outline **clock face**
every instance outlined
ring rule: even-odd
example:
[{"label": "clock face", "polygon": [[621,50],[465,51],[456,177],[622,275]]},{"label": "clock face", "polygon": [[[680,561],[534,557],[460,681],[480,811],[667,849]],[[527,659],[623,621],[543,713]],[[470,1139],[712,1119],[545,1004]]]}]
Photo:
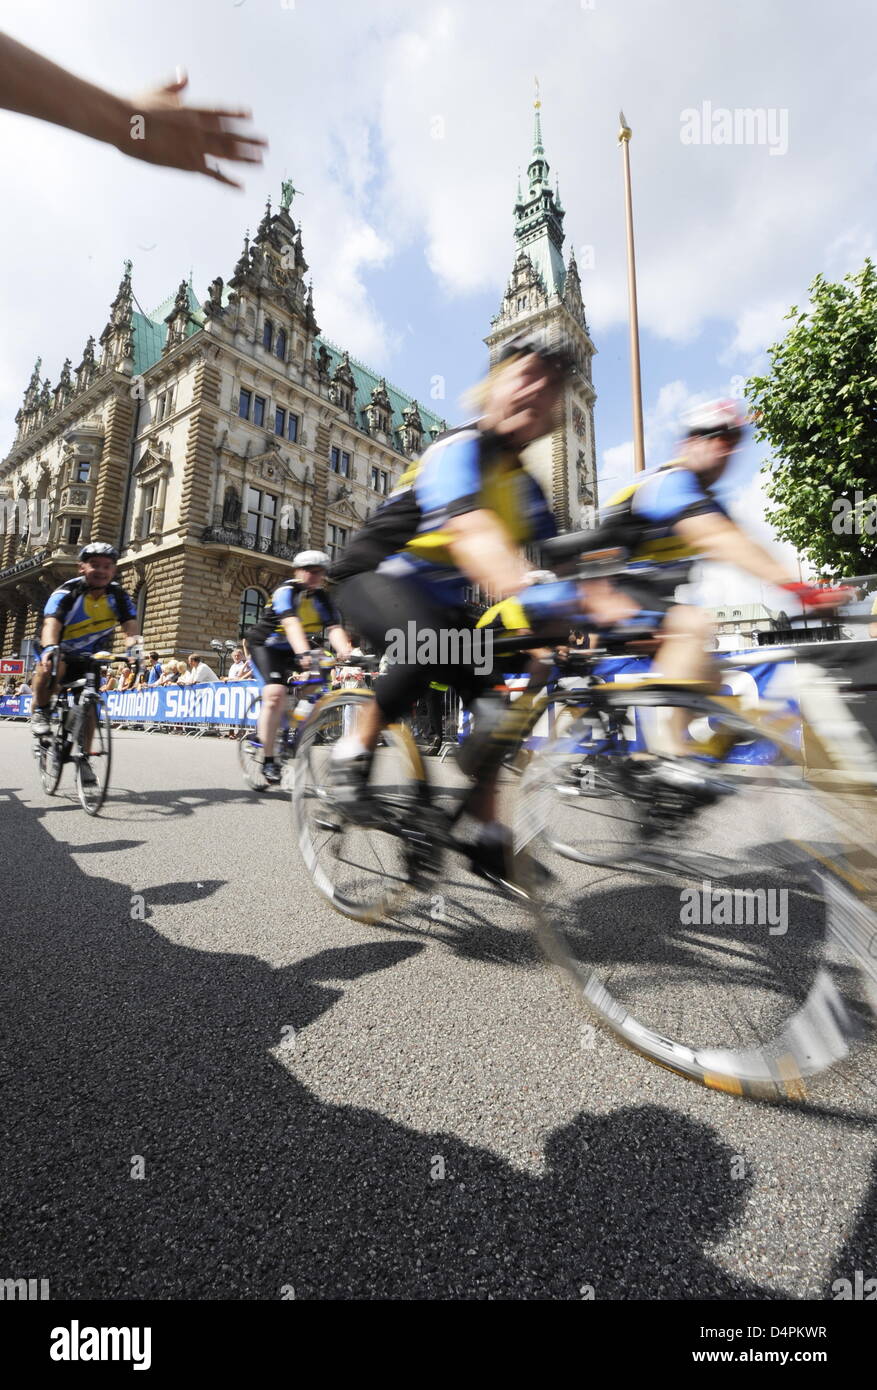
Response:
[{"label": "clock face", "polygon": [[572,410],[572,419],[573,427],[577,435],[581,438],[585,438],[587,433],[587,427],[585,418],[583,413],[578,406],[574,406]]}]

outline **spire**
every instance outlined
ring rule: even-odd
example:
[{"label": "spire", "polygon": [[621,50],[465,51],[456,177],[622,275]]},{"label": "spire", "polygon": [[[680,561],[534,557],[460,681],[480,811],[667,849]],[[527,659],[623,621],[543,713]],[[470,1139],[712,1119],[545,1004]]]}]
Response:
[{"label": "spire", "polygon": [[541,108],[541,103],[538,79],[536,79],[536,98],[534,104],[535,111],[534,118],[534,136],[533,155],[528,169],[531,197],[538,185],[547,184],[550,167],[546,158],[542,141],[541,120],[540,114]]},{"label": "spire", "polygon": [[[549,164],[544,151],[541,123],[541,98],[537,80],[534,116],[534,135],[533,156],[527,170],[529,183],[527,191],[521,194],[519,181],[518,200],[514,211],[515,237],[517,249],[514,304],[526,297],[529,310],[535,307],[531,290],[539,296],[562,297],[565,277],[562,250],[565,239],[563,229],[564,212],[560,202],[559,187],[556,196],[549,181]],[[527,296],[523,288],[525,279],[527,283]]]}]

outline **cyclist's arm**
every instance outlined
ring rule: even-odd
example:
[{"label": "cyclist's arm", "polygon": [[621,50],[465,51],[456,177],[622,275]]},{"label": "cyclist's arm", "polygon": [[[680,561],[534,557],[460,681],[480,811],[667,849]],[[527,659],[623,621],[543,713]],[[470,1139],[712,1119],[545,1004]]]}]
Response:
[{"label": "cyclist's arm", "polygon": [[126,650],[135,645],[142,644],[143,640],[142,636],[137,631],[137,619],[133,619],[121,624],[125,639]]},{"label": "cyclist's arm", "polygon": [[352,645],[349,636],[343,627],[339,625],[332,625],[327,630],[327,635],[330,645],[342,660],[347,660],[352,649]]},{"label": "cyclist's arm", "polygon": [[718,511],[680,519],[673,528],[681,538],[710,558],[734,564],[761,580],[778,585],[794,582],[794,577],[786,567],[747,535],[726,516]]},{"label": "cyclist's arm", "polygon": [[527,586],[528,567],[521,553],[516,549],[506,528],[494,512],[483,508],[451,517],[447,523],[450,553],[458,567],[476,584],[502,598],[519,592]]},{"label": "cyclist's arm", "polygon": [[301,622],[295,615],[289,614],[280,619],[283,630],[287,640],[298,656],[310,656],[310,644]]},{"label": "cyclist's arm", "polygon": [[47,616],[43,621],[40,638],[40,643],[43,648],[53,646],[57,646],[60,642],[63,629],[63,624],[61,620],[55,617]]}]

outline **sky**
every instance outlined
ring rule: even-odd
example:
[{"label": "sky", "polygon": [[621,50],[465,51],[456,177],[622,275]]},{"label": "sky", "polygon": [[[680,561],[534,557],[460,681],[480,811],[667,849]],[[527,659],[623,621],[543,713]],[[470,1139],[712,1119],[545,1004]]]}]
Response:
[{"label": "sky", "polygon": [[[75,72],[113,90],[134,95],[187,69],[192,103],[252,107],[253,127],[271,141],[263,168],[244,170],[242,193],[197,176],[154,168],[70,132],[6,112],[0,113],[0,147],[5,165],[0,291],[5,331],[0,339],[0,452],[14,439],[14,416],[37,355],[54,385],[66,355],[77,365],[88,333],[100,334],[127,256],[134,261],[134,294],[149,311],[191,273],[199,298],[216,275],[229,279],[247,227],[255,230],[269,196],[277,203],[284,176],[302,190],[293,203],[313,281],[316,316],[324,334],[452,423],[466,417],[461,395],[484,371],[488,333],[514,260],[513,207],[517,177],[532,156],[534,81],[539,77],[544,148],[566,209],[566,252],[575,247],[595,357],[596,435],[602,501],[632,474],[632,444],[623,190],[617,132],[620,107],[630,124],[647,464],[672,458],[679,415],[693,401],[740,394],[747,375],[763,370],[789,307],[806,303],[808,285],[819,271],[837,279],[874,253],[875,83],[877,13],[866,0],[840,0],[830,8],[805,0],[481,0],[432,4],[417,0],[3,0],[0,28]],[[768,537],[758,471],[767,451],[750,442],[734,469],[727,495],[756,536]],[[720,576],[743,602],[760,596],[730,576]]]}]

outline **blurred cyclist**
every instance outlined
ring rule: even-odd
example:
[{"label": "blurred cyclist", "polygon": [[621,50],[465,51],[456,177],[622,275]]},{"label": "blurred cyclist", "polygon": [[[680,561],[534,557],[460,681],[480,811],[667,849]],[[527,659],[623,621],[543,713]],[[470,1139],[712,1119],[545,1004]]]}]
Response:
[{"label": "blurred cyclist", "polygon": [[253,673],[261,688],[261,706],[256,735],[264,750],[263,772],[266,782],[278,783],[282,774],[273,754],[280,722],[286,707],[287,683],[293,672],[309,669],[312,661],[311,639],[326,637],[342,660],[350,654],[351,643],[341,623],[341,617],[324,586],[329,558],[322,550],[301,551],[293,560],[294,575],[274,592],[259,621],[247,631],[247,637]]},{"label": "blurred cyclist", "polygon": [[[405,487],[356,536],[338,568],[346,580],[337,597],[348,621],[380,651],[386,648],[393,630],[439,639],[448,633],[473,632],[466,606],[466,587],[475,584],[502,598],[527,588],[529,565],[522,547],[554,535],[554,521],[540,486],[523,465],[519,451],[553,429],[564,383],[574,366],[565,352],[524,339],[509,344],[478,391],[479,420],[437,440],[405,477]],[[338,741],[332,755],[332,791],[351,814],[366,797],[371,758],[382,728],[405,714],[432,681],[454,686],[466,706],[493,683],[491,671],[477,671],[471,660],[423,660],[418,649],[398,658],[374,684],[375,699],[362,709],[355,734]],[[507,830],[496,821],[494,779],[485,779],[473,812],[481,825],[471,859],[477,872],[498,881],[508,882]],[[468,650],[481,651],[483,634],[479,634]],[[366,572],[350,573],[358,561]]]}]

